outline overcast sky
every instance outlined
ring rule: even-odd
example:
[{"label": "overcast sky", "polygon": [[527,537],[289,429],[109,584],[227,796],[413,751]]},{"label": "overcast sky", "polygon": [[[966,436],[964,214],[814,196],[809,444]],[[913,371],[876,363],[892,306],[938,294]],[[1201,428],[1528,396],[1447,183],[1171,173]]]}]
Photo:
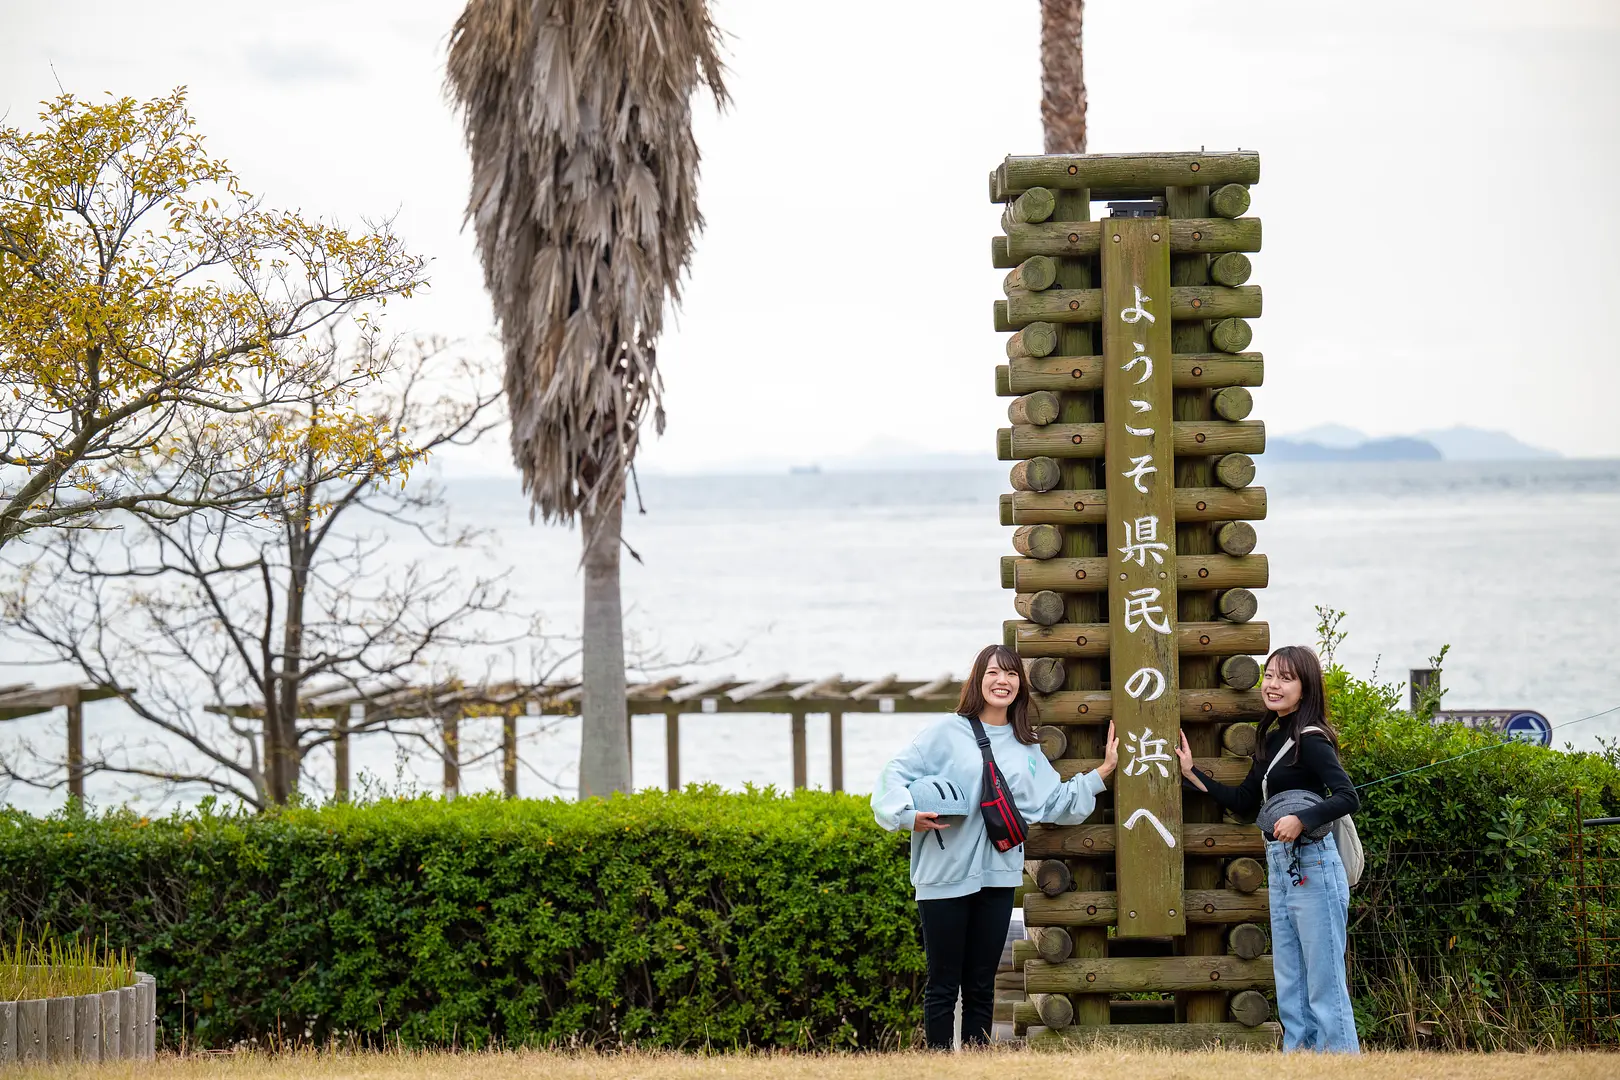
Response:
[{"label": "overcast sky", "polygon": [[[1251,211],[1266,223],[1253,281],[1266,291],[1255,340],[1269,363],[1255,414],[1280,434],[1334,421],[1380,435],[1462,424],[1499,429],[1573,456],[1620,455],[1620,333],[1614,307],[1620,274],[1620,5],[1609,0],[1371,0],[1333,5],[1292,0],[1091,0],[1085,42],[1093,152],[1256,148],[1264,164]],[[714,8],[730,39],[731,111],[698,110],[707,232],[699,241],[685,304],[662,346],[669,432],[643,452],[646,465],[683,470],[822,460],[882,443],[990,455],[1005,405],[993,397],[992,371],[1003,351],[990,322],[1001,274],[988,265],[998,211],[986,202],[985,175],[1005,154],[1039,152],[1038,4],[1033,0],[727,0]],[[444,48],[461,0],[74,0],[0,0],[0,102],[12,123],[32,124],[39,100],[55,93],[155,95],[184,84],[208,141],[268,203],[346,219],[391,214],[416,250],[434,259],[430,294],[390,309],[391,327],[487,342],[493,327],[470,235],[461,231],[467,172],[459,125],[442,97]]]}]

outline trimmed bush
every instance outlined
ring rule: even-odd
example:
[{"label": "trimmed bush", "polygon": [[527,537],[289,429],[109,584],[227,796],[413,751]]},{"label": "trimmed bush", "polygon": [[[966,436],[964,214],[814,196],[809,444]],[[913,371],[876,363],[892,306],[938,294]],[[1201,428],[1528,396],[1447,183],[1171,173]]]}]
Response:
[{"label": "trimmed bush", "polygon": [[877,830],[864,799],[826,794],[724,793],[696,786],[676,795],[652,792],[600,802],[419,799],[282,811],[257,817],[201,811],[153,820],[122,812],[94,818],[69,813],[42,820],[11,812],[0,818],[0,920],[81,931],[135,951],[164,988],[162,1022],[170,1037],[182,1027],[201,1045],[398,1038],[409,1045],[636,1044],[651,1046],[883,1047],[911,1043],[924,966],[903,838]]},{"label": "trimmed bush", "polygon": [[[1361,790],[1362,808],[1355,818],[1368,858],[1365,879],[1351,894],[1351,984],[1361,1036],[1383,1045],[1521,1048],[1561,1044],[1569,1038],[1577,1014],[1577,924],[1570,855],[1579,818],[1620,815],[1620,754],[1562,752],[1514,742],[1455,724],[1431,724],[1434,700],[1413,712],[1399,708],[1400,687],[1354,678],[1339,667],[1328,668],[1330,706],[1348,773]],[[1582,840],[1589,852],[1620,856],[1620,830],[1592,830]]]},{"label": "trimmed bush", "polygon": [[[861,796],[751,790],[737,795],[696,787],[592,802],[415,799],[285,810],[255,817],[202,808],[153,821],[124,811],[93,817],[71,810],[46,819],[0,813],[0,925],[50,926],[133,950],[163,988],[163,1027],[206,1047],[344,1039],[466,1046],[580,1043],[593,1046],[863,1048],[911,1045],[919,1022],[924,961],[908,877],[906,837],[882,833]],[[1367,877],[1351,896],[1351,977],[1361,1035],[1373,1045],[1520,1047],[1566,1043],[1576,1022],[1576,920],[1569,853],[1576,813],[1620,816],[1620,754],[1564,753],[1501,741],[1399,709],[1399,690],[1329,667],[1330,701],[1351,779],[1366,786],[1357,820],[1368,855]],[[1587,854],[1620,858],[1620,829],[1586,835]]]}]

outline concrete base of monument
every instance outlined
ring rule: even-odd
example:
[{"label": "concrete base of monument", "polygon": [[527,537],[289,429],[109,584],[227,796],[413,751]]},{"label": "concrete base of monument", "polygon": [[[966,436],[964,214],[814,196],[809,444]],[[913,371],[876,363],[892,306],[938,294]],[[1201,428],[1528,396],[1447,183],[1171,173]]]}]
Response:
[{"label": "concrete base of monument", "polygon": [[1026,1043],[1031,1049],[1062,1050],[1100,1046],[1134,1046],[1187,1050],[1216,1048],[1265,1050],[1280,1048],[1282,1033],[1279,1023],[1270,1022],[1254,1027],[1233,1023],[1178,1024],[1116,1024],[1104,1026],[1074,1026],[1058,1031],[1031,1026]]}]

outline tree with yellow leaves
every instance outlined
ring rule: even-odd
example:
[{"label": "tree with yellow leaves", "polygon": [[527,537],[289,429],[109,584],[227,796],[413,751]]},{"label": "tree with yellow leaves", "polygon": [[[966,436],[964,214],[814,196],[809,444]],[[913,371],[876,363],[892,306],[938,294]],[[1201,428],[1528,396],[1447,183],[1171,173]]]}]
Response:
[{"label": "tree with yellow leaves", "polygon": [[[357,231],[260,206],[223,161],[208,156],[181,91],[143,103],[124,97],[97,104],[66,95],[45,103],[36,132],[0,124],[0,549],[37,529],[90,526],[111,510],[133,511],[158,522],[205,510],[252,515],[269,492],[311,482],[306,466],[314,448],[325,478],[353,473],[357,462],[391,460],[402,473],[414,458],[399,451],[403,435],[357,408],[354,396],[380,374],[369,364],[337,363],[319,333],[349,320],[363,338],[376,334],[372,318],[392,296],[407,297],[424,284],[423,267],[385,223]],[[373,358],[383,351],[360,347],[347,355]]]},{"label": "tree with yellow leaves", "polygon": [[[53,530],[15,566],[0,566],[0,621],[9,660],[68,666],[79,680],[122,701],[129,719],[93,732],[78,772],[138,802],[209,791],[259,810],[318,790],[312,764],[355,738],[387,736],[412,747],[428,738],[423,721],[441,718],[396,709],[397,702],[431,700],[477,711],[476,688],[502,660],[512,697],[551,673],[553,642],[509,594],[491,535],[452,516],[445,486],[414,475],[406,486],[380,482],[400,465],[392,448],[343,475],[312,481],[331,467],[313,453],[290,465],[288,491],[263,493],[256,519],[214,508],[168,522],[115,511],[103,520],[117,530]],[[482,362],[454,356],[444,343],[430,341],[395,344],[363,362],[386,372],[357,402],[368,414],[410,431],[417,456],[476,444],[504,420],[500,387]],[[14,730],[0,744],[0,793],[19,785],[50,790],[63,786],[69,771],[53,740],[41,747]],[[320,703],[321,695],[375,699],[362,719],[333,719]],[[530,650],[534,679],[521,675],[520,649]],[[349,771],[344,760],[334,794],[344,795]]]}]

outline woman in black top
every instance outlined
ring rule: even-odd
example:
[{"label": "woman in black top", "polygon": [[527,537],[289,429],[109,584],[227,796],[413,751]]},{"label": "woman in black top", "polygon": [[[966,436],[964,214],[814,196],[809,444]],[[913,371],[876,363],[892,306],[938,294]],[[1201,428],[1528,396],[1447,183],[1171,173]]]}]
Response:
[{"label": "woman in black top", "polygon": [[1266,844],[1273,958],[1279,1016],[1284,1028],[1284,1050],[1360,1052],[1345,971],[1349,887],[1331,830],[1317,839],[1308,839],[1313,831],[1359,809],[1359,799],[1338,757],[1336,734],[1327,717],[1322,671],[1317,657],[1309,648],[1288,645],[1268,657],[1261,689],[1268,715],[1259,723],[1254,761],[1246,778],[1237,788],[1219,782],[1195,767],[1184,732],[1177,753],[1188,786],[1212,796],[1221,807],[1250,818],[1256,815],[1268,795],[1296,789],[1314,793],[1322,800],[1277,820]]}]

